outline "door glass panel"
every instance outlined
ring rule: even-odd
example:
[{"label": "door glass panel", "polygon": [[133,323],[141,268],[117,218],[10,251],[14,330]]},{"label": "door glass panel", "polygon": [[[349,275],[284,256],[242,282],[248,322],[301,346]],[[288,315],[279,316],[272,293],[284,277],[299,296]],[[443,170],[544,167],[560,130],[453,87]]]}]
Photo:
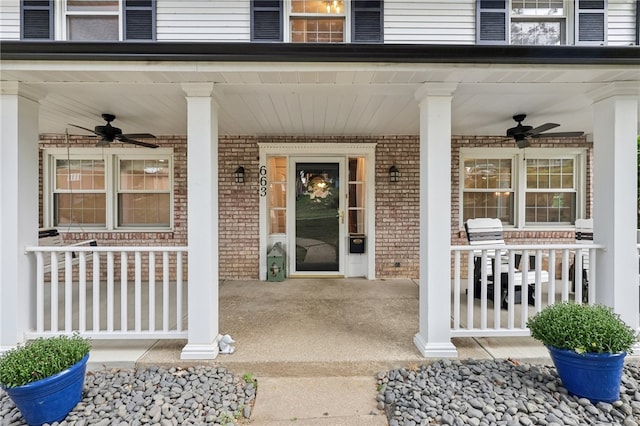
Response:
[{"label": "door glass panel", "polygon": [[295,208],[296,260],[296,271],[339,271],[339,225],[340,221],[339,212],[339,163],[296,163],[296,204]]},{"label": "door glass panel", "polygon": [[365,215],[365,157],[349,158],[348,174],[349,178],[348,187],[348,231],[351,236],[357,235],[360,236],[364,235]]},{"label": "door glass panel", "polygon": [[287,186],[286,173],[286,157],[270,157],[268,160],[268,189],[269,229],[269,234],[284,234],[286,231],[286,190]]}]

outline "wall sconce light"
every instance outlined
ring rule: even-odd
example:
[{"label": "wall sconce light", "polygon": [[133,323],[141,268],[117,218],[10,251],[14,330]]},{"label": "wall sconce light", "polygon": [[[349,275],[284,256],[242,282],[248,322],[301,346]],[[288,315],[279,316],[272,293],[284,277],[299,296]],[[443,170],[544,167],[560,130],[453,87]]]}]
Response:
[{"label": "wall sconce light", "polygon": [[400,177],[400,172],[393,164],[389,169],[389,181],[392,182],[398,182]]},{"label": "wall sconce light", "polygon": [[245,170],[243,166],[239,166],[235,171],[234,174],[235,182],[238,183],[244,183],[244,180]]}]

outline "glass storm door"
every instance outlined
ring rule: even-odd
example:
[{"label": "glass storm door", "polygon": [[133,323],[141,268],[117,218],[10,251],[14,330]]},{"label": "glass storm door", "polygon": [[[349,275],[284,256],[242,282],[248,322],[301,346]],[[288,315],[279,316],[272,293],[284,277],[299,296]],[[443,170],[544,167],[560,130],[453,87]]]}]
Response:
[{"label": "glass storm door", "polygon": [[292,233],[296,242],[289,247],[295,247],[295,255],[290,254],[292,272],[304,274],[315,274],[338,275],[343,273],[344,231],[344,190],[342,182],[342,172],[344,168],[344,159],[328,159],[305,161],[296,159],[291,170],[295,172],[295,177],[289,182],[295,182],[295,189],[291,191],[296,200],[292,203],[295,207]]}]

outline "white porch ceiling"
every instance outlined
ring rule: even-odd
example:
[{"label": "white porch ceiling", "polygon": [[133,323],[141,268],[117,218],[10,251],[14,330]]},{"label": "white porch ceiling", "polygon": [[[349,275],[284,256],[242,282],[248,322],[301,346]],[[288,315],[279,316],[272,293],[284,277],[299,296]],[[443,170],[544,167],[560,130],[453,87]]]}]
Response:
[{"label": "white porch ceiling", "polygon": [[1,81],[21,81],[41,95],[40,133],[83,133],[67,124],[71,123],[90,128],[103,123],[100,113],[109,112],[118,116],[113,124],[127,133],[149,132],[158,135],[186,135],[186,101],[182,83],[213,82],[220,96],[219,132],[224,135],[289,136],[321,136],[419,134],[418,106],[414,94],[425,83],[457,83],[452,104],[452,135],[502,135],[515,124],[511,117],[517,113],[527,113],[525,124],[536,126],[551,121],[562,125],[551,131],[583,131],[588,134],[592,132],[591,92],[614,81],[626,83],[640,91],[640,66],[545,66],[385,64],[337,64],[153,63],[112,62],[80,64],[60,62],[26,63],[3,61]]}]

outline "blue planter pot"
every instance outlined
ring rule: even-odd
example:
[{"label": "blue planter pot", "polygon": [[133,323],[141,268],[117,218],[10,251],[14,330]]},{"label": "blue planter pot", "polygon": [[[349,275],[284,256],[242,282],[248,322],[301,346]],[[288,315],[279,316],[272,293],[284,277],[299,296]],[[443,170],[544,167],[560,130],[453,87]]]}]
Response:
[{"label": "blue planter pot", "polygon": [[39,426],[45,423],[50,423],[62,421],[82,398],[86,366],[89,355],[88,353],[83,359],[66,370],[44,379],[21,386],[4,389],[20,411],[27,424],[31,426]]},{"label": "blue planter pot", "polygon": [[574,351],[548,346],[547,347],[564,387],[572,394],[589,399],[594,404],[600,401],[607,402],[613,402],[619,399],[622,374],[626,352],[615,354],[605,353],[599,354],[591,353],[578,354]]}]

